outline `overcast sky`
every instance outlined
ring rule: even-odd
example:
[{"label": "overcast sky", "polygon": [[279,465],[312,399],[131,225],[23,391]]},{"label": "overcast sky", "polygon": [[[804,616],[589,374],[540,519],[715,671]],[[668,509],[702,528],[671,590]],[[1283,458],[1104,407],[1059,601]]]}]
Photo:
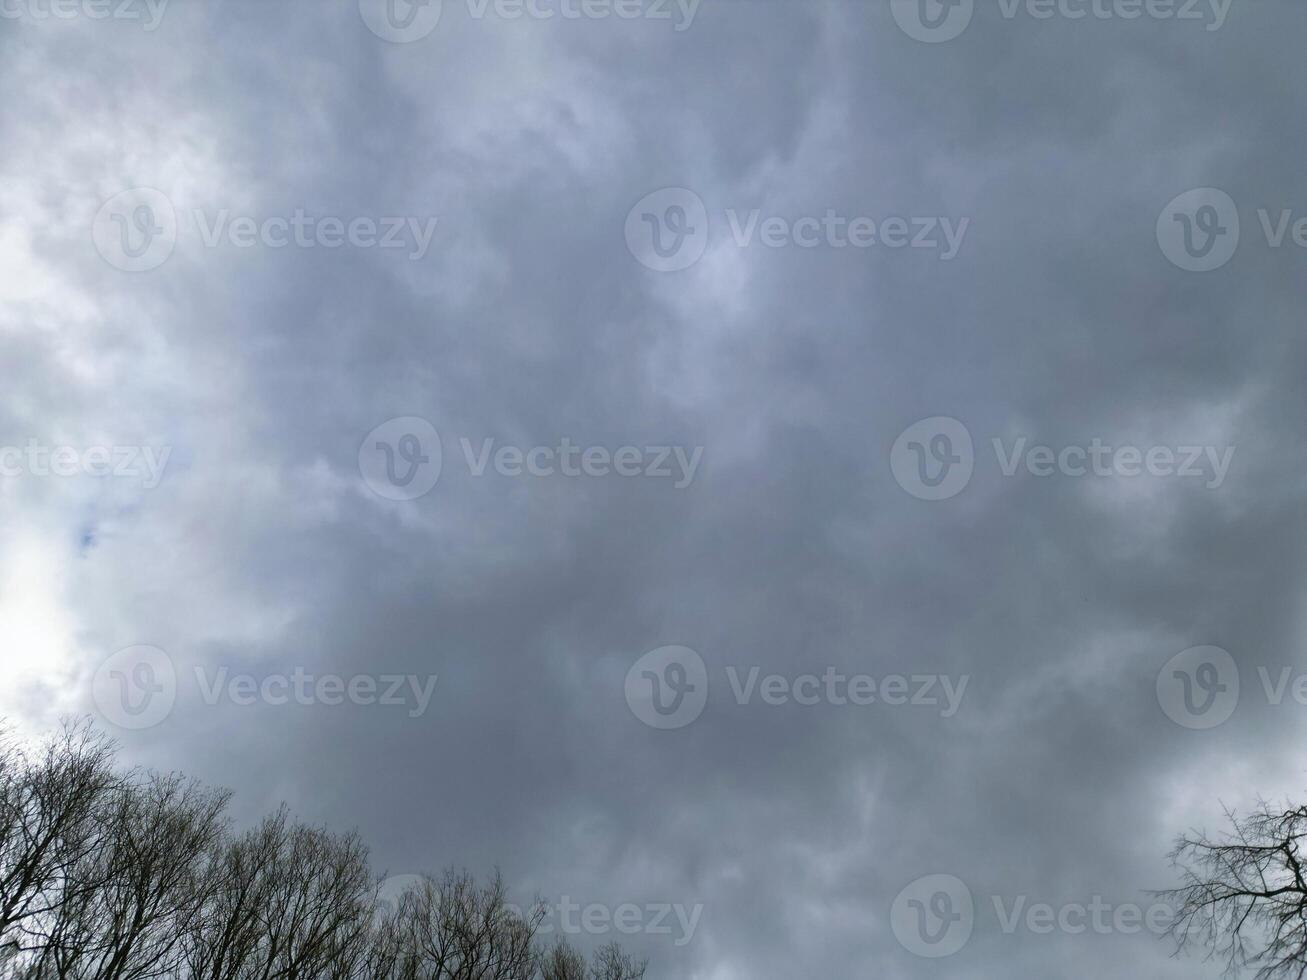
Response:
[{"label": "overcast sky", "polygon": [[130,759],[232,787],[242,821],[287,801],[304,819],[361,831],[386,874],[500,866],[517,896],[546,895],[584,945],[614,938],[651,959],[650,979],[1216,977],[1144,926],[1174,835],[1262,797],[1302,799],[1307,708],[1303,545],[1307,234],[1305,7],[1297,0],[877,0],[431,0],[285,0],[0,0],[0,631],[0,711],[31,732],[89,712],[120,739]]}]

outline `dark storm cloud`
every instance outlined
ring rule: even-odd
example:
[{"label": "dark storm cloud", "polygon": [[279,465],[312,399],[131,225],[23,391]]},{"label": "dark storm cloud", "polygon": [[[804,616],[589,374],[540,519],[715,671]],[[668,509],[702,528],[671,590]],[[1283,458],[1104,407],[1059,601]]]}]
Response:
[{"label": "dark storm cloud", "polygon": [[[652,977],[1192,976],[1211,965],[1167,959],[1171,948],[1146,930],[1003,930],[1014,906],[1150,905],[1146,890],[1171,884],[1163,857],[1171,835],[1228,803],[1298,790],[1299,704],[1270,705],[1255,672],[1300,661],[1302,333],[1294,302],[1305,253],[1263,239],[1256,209],[1306,208],[1296,75],[1307,14],[1288,2],[1235,2],[1224,20],[1032,17],[1024,5],[979,3],[967,29],[945,44],[914,41],[884,3],[703,1],[684,31],[673,18],[506,20],[448,0],[428,37],[396,45],[369,32],[355,5],[171,3],[153,31],[134,21],[16,17],[2,22],[4,225],[3,349],[21,369],[3,401],[8,443],[170,445],[172,467],[158,488],[6,479],[5,576],[19,580],[42,555],[39,613],[10,614],[10,638],[60,637],[27,684],[77,683],[71,705],[12,698],[7,709],[36,718],[92,705],[89,678],[108,653],[139,643],[164,649],[177,670],[177,703],[160,724],[122,735],[136,757],[232,786],[249,815],[285,799],[311,819],[360,828],[391,873],[499,863],[516,890],[590,903],[702,907],[690,938],[646,929],[622,940],[653,959]],[[1219,486],[1177,476],[1004,475],[1001,457],[1024,446],[1236,447]],[[203,242],[216,216],[293,219],[297,209],[320,218],[437,218],[428,251]],[[968,222],[958,250],[737,245],[730,222],[773,217]],[[437,677],[429,705],[206,703],[198,678],[289,675]],[[161,189],[177,212],[176,249],[157,269],[126,274],[97,255],[87,228],[105,200],[137,185]],[[1238,710],[1214,732],[1178,726],[1159,708],[1154,680],[1170,656],[1201,643],[1229,649],[1244,685]],[[1240,205],[1240,249],[1223,269],[1186,273],[1158,248],[1157,216],[1183,190],[1222,187]],[[932,873],[965,881],[977,909],[972,938],[947,961],[918,957],[896,938],[889,910],[903,886]],[[665,186],[693,190],[709,219],[704,257],[679,273],[644,268],[623,243],[629,208]],[[360,477],[358,450],[373,428],[405,415],[427,418],[441,437],[441,478],[417,500],[384,500]],[[890,447],[909,424],[942,415],[962,421],[975,444],[972,480],[947,500],[919,500],[894,480]],[[666,732],[642,724],[625,699],[627,672],[645,652],[690,646],[705,662],[708,702],[693,723]],[[564,474],[561,440],[579,447],[704,448],[692,480]],[[799,703],[769,704],[758,684],[832,674],[875,682],[875,704]],[[485,444],[555,450],[548,477],[474,461]],[[962,684],[955,713],[912,701],[915,674]],[[909,704],[885,703],[885,678],[903,674]]]}]

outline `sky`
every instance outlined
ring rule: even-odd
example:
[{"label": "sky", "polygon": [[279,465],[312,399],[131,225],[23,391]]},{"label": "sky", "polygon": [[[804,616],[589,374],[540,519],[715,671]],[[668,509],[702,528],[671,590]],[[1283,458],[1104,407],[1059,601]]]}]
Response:
[{"label": "sky", "polygon": [[518,898],[547,897],[550,929],[586,946],[615,939],[650,960],[649,980],[1218,977],[1219,965],[1174,954],[1155,891],[1176,883],[1166,857],[1175,835],[1305,789],[1303,363],[1307,334],[1296,306],[1307,266],[1302,3],[1286,0],[357,0],[0,0],[0,464],[0,714],[26,733],[87,713],[120,741],[126,759],[233,788],[235,818],[248,822],[285,801],[306,821],[361,831],[383,875],[499,867]]}]

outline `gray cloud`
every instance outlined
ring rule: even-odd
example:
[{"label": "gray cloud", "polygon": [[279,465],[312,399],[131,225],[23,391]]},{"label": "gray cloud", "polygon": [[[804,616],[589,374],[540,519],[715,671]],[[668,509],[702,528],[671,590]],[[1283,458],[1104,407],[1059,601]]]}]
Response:
[{"label": "gray cloud", "polygon": [[[178,671],[176,705],[160,725],[120,733],[131,757],[231,786],[246,817],[286,800],[308,818],[359,828],[391,873],[499,863],[515,890],[593,903],[703,905],[692,940],[646,932],[620,939],[652,959],[653,978],[1217,975],[1150,934],[1005,933],[993,903],[1139,903],[1172,882],[1164,858],[1172,834],[1255,799],[1300,790],[1301,705],[1268,703],[1256,674],[1301,662],[1302,330],[1294,301],[1307,253],[1262,238],[1256,209],[1306,208],[1296,69],[1307,13],[1288,2],[1236,0],[1225,21],[1035,18],[981,2],[965,32],[944,44],[913,41],[883,3],[704,1],[687,30],[653,17],[506,21],[448,0],[429,37],[397,45],[370,33],[354,5],[171,2],[154,30],[124,19],[10,17],[1,22],[0,347],[13,370],[0,405],[2,445],[169,446],[169,467],[155,489],[124,479],[0,476],[0,633],[13,660],[4,711],[36,728],[67,711],[95,711],[91,679],[105,656],[138,643],[164,649]],[[1221,486],[1176,477],[1004,476],[990,445],[1234,445]],[[969,232],[951,262],[928,249],[736,246],[725,211],[771,217],[968,218]],[[205,704],[194,670],[236,674],[437,675],[432,702],[418,717],[377,704]],[[458,443],[557,447],[563,437],[579,447],[705,447],[694,480],[472,474]],[[291,218],[298,209],[319,218],[438,217],[430,250],[205,245],[195,214]],[[969,675],[957,715],[909,705],[737,704],[726,669],[770,675]],[[1209,732],[1178,726],[1158,707],[1156,673],[1178,651],[1204,643],[1230,650],[1244,688],[1232,719]],[[946,961],[918,958],[895,939],[889,909],[905,884],[936,872],[965,881],[978,909],[971,941]],[[1223,269],[1185,273],[1157,245],[1157,216],[1183,190],[1222,187],[1239,205],[1242,241]],[[918,500],[894,481],[890,447],[909,424],[937,415],[960,419],[976,444],[972,480],[949,500]],[[439,482],[415,501],[384,500],[359,475],[359,446],[373,428],[402,415],[429,419],[444,447]],[[98,255],[90,228],[106,200],[141,185],[166,195],[179,222],[173,251],[157,269],[124,273]],[[628,209],[665,186],[697,193],[709,219],[704,257],[680,273],[645,269],[623,243]],[[641,724],[624,698],[627,671],[645,652],[678,643],[703,656],[709,697],[695,722],[666,732]]]}]

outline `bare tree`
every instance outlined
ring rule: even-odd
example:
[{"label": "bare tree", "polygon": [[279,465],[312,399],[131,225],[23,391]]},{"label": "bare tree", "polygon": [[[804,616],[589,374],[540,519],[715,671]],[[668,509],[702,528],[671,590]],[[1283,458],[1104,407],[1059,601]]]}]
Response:
[{"label": "bare tree", "polygon": [[611,943],[600,948],[595,954],[592,962],[590,976],[591,980],[642,980],[648,964],[644,961],[637,961],[623,952],[619,944]]},{"label": "bare tree", "polygon": [[250,973],[258,951],[266,937],[263,921],[288,836],[288,816],[283,808],[240,837],[222,839],[216,844],[201,914],[195,917],[182,939],[185,973],[194,980],[235,980]]},{"label": "bare tree", "polygon": [[540,955],[539,966],[541,980],[586,980],[587,965],[583,956],[565,941],[559,939],[554,945]]},{"label": "bare tree", "polygon": [[284,808],[241,837],[218,841],[202,912],[194,919],[183,942],[186,973],[192,980],[308,980],[321,977],[350,977],[370,950],[375,881],[367,863],[367,850],[355,834],[338,835],[293,822]]},{"label": "bare tree", "polygon": [[355,977],[359,980],[415,980],[420,976],[418,968],[420,959],[411,940],[407,924],[412,913],[405,907],[414,900],[410,892],[399,896],[393,908],[374,910],[374,919],[367,945],[360,960],[355,964]]},{"label": "bare tree", "polygon": [[338,834],[295,822],[284,807],[244,833],[232,833],[224,815],[229,796],[182,777],[115,768],[115,746],[85,724],[72,724],[34,753],[0,733],[0,980],[641,980],[646,969],[614,945],[600,948],[589,963],[564,942],[543,950],[536,941],[546,910],[542,901],[524,913],[507,902],[507,887],[497,871],[483,884],[465,870],[423,877],[384,912],[377,907],[379,882],[369,867],[367,849],[355,833]]},{"label": "bare tree", "polygon": [[1307,977],[1307,880],[1303,869],[1307,856],[1299,850],[1307,830],[1307,806],[1278,810],[1264,803],[1243,819],[1227,809],[1231,829],[1214,838],[1200,832],[1179,839],[1170,857],[1182,876],[1183,886],[1159,894],[1175,904],[1177,915],[1171,930],[1180,951],[1193,944],[1206,950],[1208,958],[1224,959],[1228,976],[1251,968],[1257,980]]},{"label": "bare tree", "polygon": [[355,834],[335,835],[320,829],[293,824],[277,857],[268,904],[262,909],[261,932],[262,969],[252,975],[259,980],[301,980],[332,975],[332,969],[342,970],[364,950],[373,909],[374,880],[368,864],[368,851]]},{"label": "bare tree", "polygon": [[103,845],[70,868],[73,895],[42,921],[40,969],[43,975],[76,980],[145,980],[176,976],[182,939],[204,907],[208,857],[223,831],[222,816],[229,794],[211,791],[175,775],[149,774],[120,788],[99,818],[106,830]]},{"label": "bare tree", "polygon": [[643,961],[638,961],[623,952],[619,945],[612,943],[599,948],[588,965],[582,955],[564,941],[560,940],[541,955],[539,965],[541,980],[642,980],[648,965]]},{"label": "bare tree", "polygon": [[12,956],[34,949],[29,933],[67,902],[79,900],[96,882],[74,880],[71,872],[105,846],[107,830],[100,816],[121,787],[123,777],[113,771],[114,746],[84,723],[71,723],[38,750],[34,758],[7,736],[0,747],[0,941]]},{"label": "bare tree", "polygon": [[545,913],[542,905],[523,915],[510,906],[506,898],[506,887],[500,874],[496,871],[485,885],[478,885],[474,877],[466,871],[447,870],[439,879],[428,875],[399,904],[397,915],[399,934],[408,954],[400,959],[405,971],[399,975],[427,980],[529,980],[535,973],[537,954],[534,938]]}]

